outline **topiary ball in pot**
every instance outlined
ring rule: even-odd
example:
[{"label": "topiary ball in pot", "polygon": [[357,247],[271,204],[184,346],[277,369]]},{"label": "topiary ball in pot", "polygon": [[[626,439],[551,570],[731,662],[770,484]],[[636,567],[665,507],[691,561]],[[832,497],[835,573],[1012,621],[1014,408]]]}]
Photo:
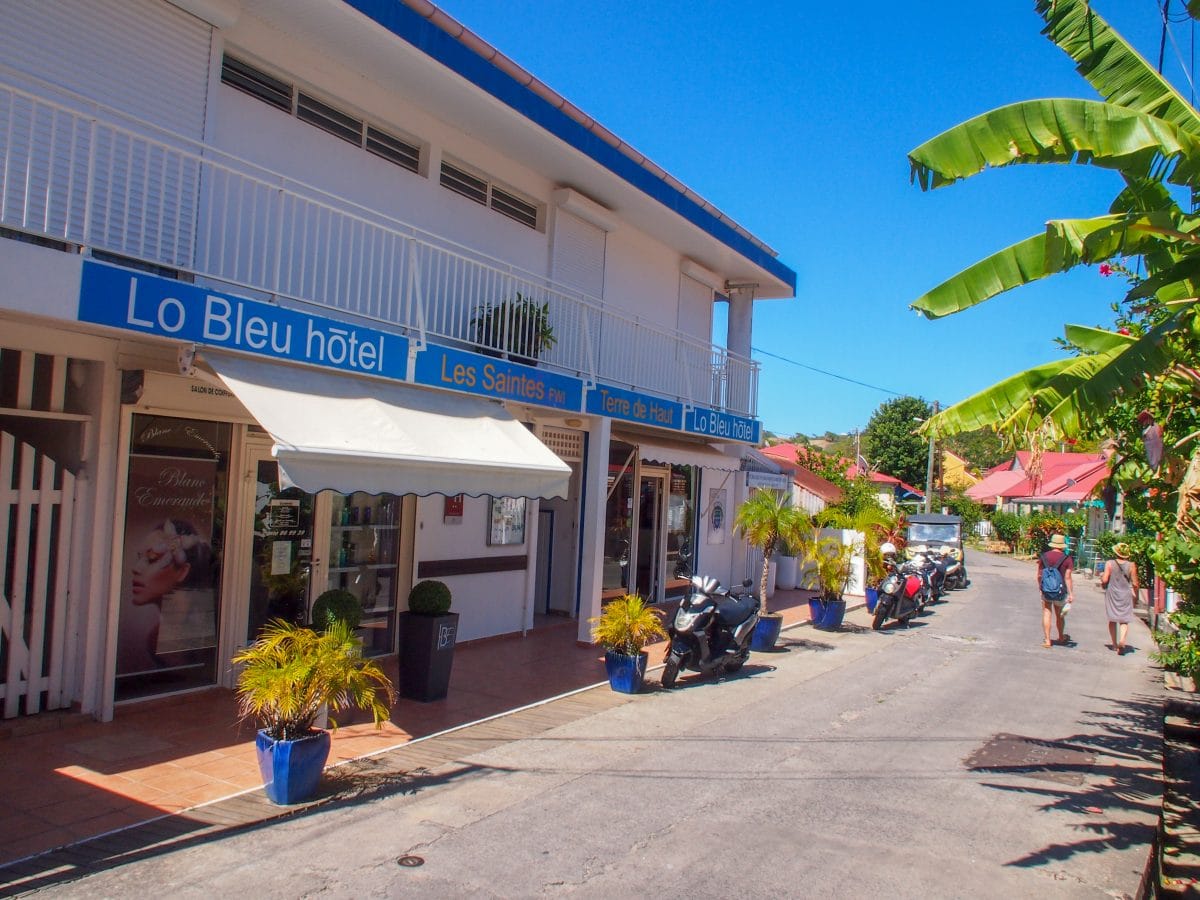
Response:
[{"label": "topiary ball in pot", "polygon": [[408,600],[409,611],[417,615],[434,616],[445,615],[451,607],[452,597],[449,588],[442,582],[434,580],[426,580],[416,584],[410,593]]},{"label": "topiary ball in pot", "polygon": [[319,631],[326,631],[336,622],[345,622],[352,631],[359,626],[362,616],[362,605],[357,596],[345,589],[334,589],[323,592],[314,603],[312,611],[312,627]]}]

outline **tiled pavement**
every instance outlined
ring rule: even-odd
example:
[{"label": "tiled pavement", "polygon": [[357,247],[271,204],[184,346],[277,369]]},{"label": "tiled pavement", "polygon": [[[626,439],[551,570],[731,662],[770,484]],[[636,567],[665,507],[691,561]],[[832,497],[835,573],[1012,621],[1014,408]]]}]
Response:
[{"label": "tiled pavement", "polygon": [[[310,803],[289,807],[273,806],[263,795],[253,747],[254,726],[238,722],[233,693],[219,689],[119,708],[113,722],[103,724],[75,714],[49,714],[0,728],[0,897],[31,890],[137,858],[334,803],[358,802],[376,795],[415,787],[429,772],[493,745],[530,736],[632,699],[608,689],[601,650],[577,645],[575,621],[540,626],[527,634],[470,643],[457,648],[448,698],[434,703],[398,700],[390,721],[378,732],[367,722],[344,722],[334,736],[329,766],[319,797]],[[783,613],[785,627],[808,621],[807,592],[779,591],[771,610]],[[649,647],[652,666],[662,659],[662,646]]]}]

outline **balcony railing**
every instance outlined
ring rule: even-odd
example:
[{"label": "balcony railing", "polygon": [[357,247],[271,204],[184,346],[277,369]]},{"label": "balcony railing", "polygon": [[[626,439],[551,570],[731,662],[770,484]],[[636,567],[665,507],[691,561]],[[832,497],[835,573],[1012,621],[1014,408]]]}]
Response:
[{"label": "balcony railing", "polygon": [[[0,82],[0,225],[159,265],[246,290],[310,304],[400,328],[418,340],[471,346],[482,342],[512,348],[523,344],[519,337],[480,334],[479,310],[519,296],[547,310],[556,343],[540,353],[539,365],[741,415],[755,416],[758,363],[729,355],[725,349],[618,312],[591,297],[380,213],[232,156],[216,148],[168,133],[108,109],[74,106]],[[530,319],[501,319],[507,331]]]}]

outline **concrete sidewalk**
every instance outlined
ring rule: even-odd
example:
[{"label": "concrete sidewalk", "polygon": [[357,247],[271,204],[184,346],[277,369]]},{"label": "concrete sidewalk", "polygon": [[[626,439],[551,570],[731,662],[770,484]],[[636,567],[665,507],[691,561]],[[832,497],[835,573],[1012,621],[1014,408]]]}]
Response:
[{"label": "concrete sidewalk", "polygon": [[[109,724],[76,716],[49,716],[1,739],[0,793],[8,807],[0,814],[0,896],[32,890],[133,860],[336,804],[355,803],[427,782],[424,773],[450,764],[467,754],[536,734],[631,700],[609,689],[601,649],[577,645],[575,621],[535,629],[528,634],[483,641],[457,648],[449,697],[433,703],[399,700],[382,732],[363,722],[345,724],[335,733],[330,761],[319,795],[309,803],[280,808],[265,798],[253,748],[254,725],[237,721],[234,696],[223,690],[127,707]],[[770,607],[783,615],[785,628],[808,624],[810,591],[778,591]],[[663,644],[650,645],[651,667],[662,659]],[[394,680],[395,658],[387,662]]]}]

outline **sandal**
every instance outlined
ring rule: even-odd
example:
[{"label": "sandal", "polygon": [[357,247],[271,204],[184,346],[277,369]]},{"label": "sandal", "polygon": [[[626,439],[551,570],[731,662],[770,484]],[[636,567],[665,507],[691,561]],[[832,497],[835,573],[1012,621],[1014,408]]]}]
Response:
[{"label": "sandal", "polygon": [[1043,645],[1041,645],[1045,648],[1050,648],[1052,647],[1052,643],[1048,640],[1044,640]]},{"label": "sandal", "polygon": [[1071,638],[1069,634],[1063,634],[1060,638],[1059,643],[1064,646],[1067,645],[1071,642]]}]

